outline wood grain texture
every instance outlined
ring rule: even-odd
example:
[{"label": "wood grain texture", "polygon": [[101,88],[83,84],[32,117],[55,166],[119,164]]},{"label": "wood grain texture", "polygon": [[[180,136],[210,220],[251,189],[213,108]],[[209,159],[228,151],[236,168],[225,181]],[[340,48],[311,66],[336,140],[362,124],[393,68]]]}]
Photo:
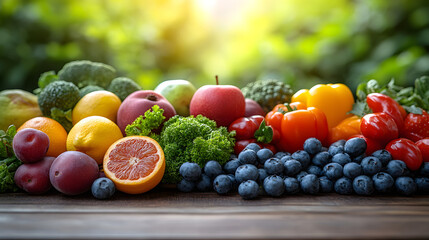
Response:
[{"label": "wood grain texture", "polygon": [[398,195],[365,197],[333,194],[313,196],[305,195],[287,196],[280,198],[263,197],[250,201],[242,200],[237,194],[222,196],[212,193],[180,193],[170,189],[159,188],[143,195],[130,195],[118,193],[110,200],[96,200],[89,194],[73,197],[66,196],[53,191],[44,196],[31,196],[23,193],[11,194],[0,194],[0,239],[7,239],[429,239],[429,196],[402,197]]}]

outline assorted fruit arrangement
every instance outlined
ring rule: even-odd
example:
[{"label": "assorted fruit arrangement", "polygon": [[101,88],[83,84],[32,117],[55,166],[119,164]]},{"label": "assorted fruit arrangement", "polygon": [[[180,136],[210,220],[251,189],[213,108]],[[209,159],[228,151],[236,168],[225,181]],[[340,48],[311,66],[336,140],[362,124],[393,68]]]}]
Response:
[{"label": "assorted fruit arrangement", "polygon": [[66,195],[77,195],[90,191],[96,199],[108,199],[118,191],[130,194],[141,194],[161,185],[174,185],[181,192],[212,191],[222,195],[237,192],[244,199],[253,199],[263,196],[278,197],[297,193],[311,194],[328,193],[368,195],[386,193],[409,195],[429,192],[429,76],[415,80],[415,86],[406,88],[395,85],[393,79],[387,86],[380,86],[376,80],[365,81],[357,88],[356,98],[345,84],[318,84],[309,89],[302,89],[294,93],[288,84],[275,80],[257,80],[241,89],[231,85],[220,85],[216,76],[216,84],[196,88],[187,80],[166,80],[152,90],[144,90],[131,79],[119,76],[113,66],[89,61],[75,61],[66,64],[57,74],[53,71],[42,73],[34,94],[21,90],[7,90],[0,92],[0,108],[3,114],[0,123],[0,193],[22,190],[31,194],[44,194],[52,188]]}]

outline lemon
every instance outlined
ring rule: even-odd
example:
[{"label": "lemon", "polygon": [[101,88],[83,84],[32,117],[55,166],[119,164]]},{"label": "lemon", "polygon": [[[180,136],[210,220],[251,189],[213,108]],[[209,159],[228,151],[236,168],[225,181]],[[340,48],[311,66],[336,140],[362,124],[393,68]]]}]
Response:
[{"label": "lemon", "polygon": [[116,95],[108,91],[103,90],[99,91],[95,91],[88,94],[81,98],[74,108],[72,112],[72,121],[73,125],[85,118],[91,116],[100,116],[105,117],[116,123],[117,112],[121,104],[121,100]]},{"label": "lemon", "polygon": [[115,142],[123,137],[121,131],[117,125],[112,121],[107,118],[100,116],[91,116],[81,120],[73,126],[67,137],[67,151],[79,151],[84,153],[96,160],[98,164],[102,164],[104,155],[110,146]]}]

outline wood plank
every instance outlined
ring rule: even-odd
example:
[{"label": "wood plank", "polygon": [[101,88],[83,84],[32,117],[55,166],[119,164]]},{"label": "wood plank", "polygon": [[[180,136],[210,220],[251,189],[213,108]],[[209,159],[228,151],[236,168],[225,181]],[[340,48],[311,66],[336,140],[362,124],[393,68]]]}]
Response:
[{"label": "wood plank", "polygon": [[404,197],[395,195],[366,197],[356,196],[345,196],[334,194],[311,196],[305,195],[287,196],[280,198],[262,197],[258,200],[250,201],[243,200],[236,194],[221,196],[214,193],[182,193],[169,189],[158,189],[142,195],[130,195],[119,193],[112,199],[104,201],[97,200],[88,194],[73,197],[65,196],[54,191],[42,196],[31,196],[23,193],[9,194],[0,194],[0,239],[7,239],[268,239],[429,239],[429,196]]}]

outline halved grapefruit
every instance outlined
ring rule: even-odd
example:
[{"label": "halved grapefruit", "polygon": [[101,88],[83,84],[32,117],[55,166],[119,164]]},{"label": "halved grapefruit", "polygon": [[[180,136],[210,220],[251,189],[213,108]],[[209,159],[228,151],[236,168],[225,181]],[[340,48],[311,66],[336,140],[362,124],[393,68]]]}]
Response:
[{"label": "halved grapefruit", "polygon": [[121,139],[112,144],[107,151],[104,157],[103,164],[103,169],[106,176],[114,182],[117,189],[123,192],[131,194],[138,194],[146,192],[152,189],[159,184],[163,177],[165,169],[165,160],[164,153],[160,145],[154,139],[143,136],[129,136]]}]

